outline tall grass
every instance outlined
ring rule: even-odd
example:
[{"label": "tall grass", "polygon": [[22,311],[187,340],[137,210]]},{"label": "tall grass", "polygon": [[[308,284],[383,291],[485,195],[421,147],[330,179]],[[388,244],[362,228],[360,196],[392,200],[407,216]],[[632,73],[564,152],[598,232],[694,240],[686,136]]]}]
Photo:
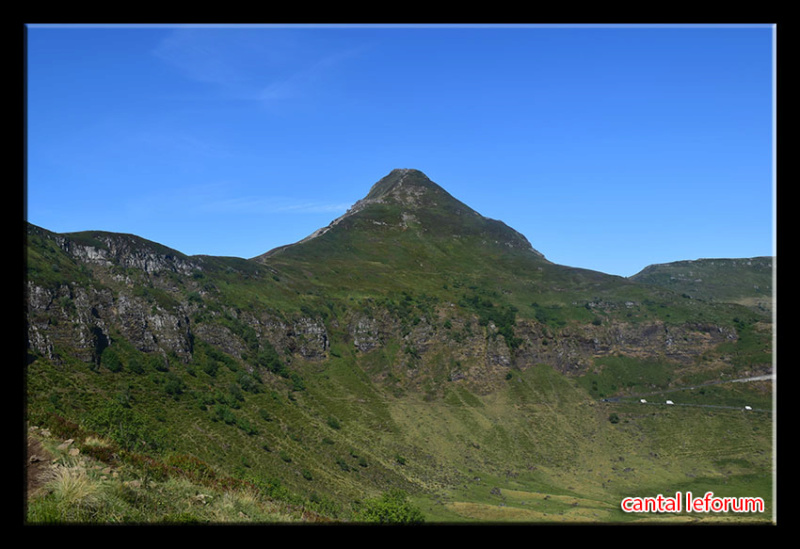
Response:
[{"label": "tall grass", "polygon": [[[282,523],[316,519],[302,510],[276,501],[252,486],[208,486],[184,477],[172,475],[155,479],[145,470],[129,466],[114,469],[85,455],[70,456],[55,449],[58,456],[53,467],[47,471],[43,488],[28,496],[27,523],[32,524],[196,523]],[[90,446],[99,444],[96,439],[90,441]]]},{"label": "tall grass", "polygon": [[62,522],[66,523],[77,522],[91,522],[96,519],[101,500],[99,483],[91,479],[82,463],[76,462],[59,465],[48,475],[52,478],[47,483],[45,491],[46,495],[33,501],[29,509],[29,521],[34,522]]}]

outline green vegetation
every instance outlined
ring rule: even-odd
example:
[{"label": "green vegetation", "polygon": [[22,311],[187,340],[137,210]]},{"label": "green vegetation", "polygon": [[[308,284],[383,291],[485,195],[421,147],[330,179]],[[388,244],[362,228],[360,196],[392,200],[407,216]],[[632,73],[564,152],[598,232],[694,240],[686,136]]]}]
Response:
[{"label": "green vegetation", "polygon": [[[630,278],[641,283],[669,288],[684,299],[691,299],[709,302],[726,302],[743,304],[760,313],[770,314],[772,309],[773,271],[773,260],[769,257],[740,259],[702,259],[691,261],[682,261],[666,264],[649,266]],[[729,276],[734,269],[737,273],[736,277]]]},{"label": "green vegetation", "polygon": [[358,514],[359,518],[368,523],[393,524],[419,524],[424,522],[424,517],[420,510],[409,501],[406,493],[401,490],[391,490],[380,497],[365,501]]},{"label": "green vegetation", "polygon": [[321,506],[310,501],[306,507],[272,498],[267,491],[258,485],[220,476],[207,464],[186,455],[171,455],[160,461],[122,452],[107,440],[89,437],[77,444],[59,445],[43,431],[34,431],[29,439],[29,450],[39,457],[49,457],[52,464],[39,485],[29,485],[28,520],[29,524],[140,524],[297,523],[324,519],[312,509]]},{"label": "green vegetation", "polygon": [[582,376],[579,381],[582,387],[598,398],[602,398],[619,394],[624,392],[633,393],[649,392],[666,389],[670,384],[675,367],[666,362],[635,359],[637,358],[618,356],[620,357],[607,357],[595,360],[595,364],[601,373],[592,373]]},{"label": "green vegetation", "polygon": [[489,298],[483,298],[476,294],[469,296],[465,296],[459,303],[461,306],[474,311],[478,318],[478,322],[480,326],[486,326],[491,323],[496,327],[498,334],[503,335],[507,344],[513,349],[518,347],[523,341],[515,335],[514,329],[516,322],[516,313],[518,309],[513,306],[496,306]]},{"label": "green vegetation", "polygon": [[27,419],[33,437],[57,456],[59,474],[29,496],[29,522],[180,523],[329,521],[394,523],[710,521],[722,516],[640,516],[621,512],[620,498],[685,490],[765,497],[769,509],[763,515],[723,517],[730,521],[770,521],[772,510],[772,394],[770,381],[727,383],[734,379],[769,373],[772,359],[772,318],[743,292],[751,282],[747,263],[715,265],[714,299],[651,278],[646,283],[549,263],[512,229],[477,214],[417,173],[400,171],[375,185],[365,205],[320,236],[254,259],[190,257],[135,237],[95,232],[61,236],[30,226],[28,243],[29,329],[26,387]]}]

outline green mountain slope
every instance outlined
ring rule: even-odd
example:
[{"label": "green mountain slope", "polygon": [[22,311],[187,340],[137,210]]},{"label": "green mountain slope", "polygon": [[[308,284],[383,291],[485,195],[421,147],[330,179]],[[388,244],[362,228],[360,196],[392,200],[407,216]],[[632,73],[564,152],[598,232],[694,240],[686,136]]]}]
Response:
[{"label": "green mountain slope", "polygon": [[[242,483],[283,510],[305,508],[316,517],[339,521],[368,520],[379,496],[404,490],[428,521],[625,521],[652,518],[621,513],[618,502],[627,495],[692,489],[765,497],[767,513],[732,520],[769,520],[772,512],[771,382],[726,383],[734,379],[772,373],[771,318],[744,304],[686,296],[668,287],[549,263],[520,233],[467,207],[417,170],[395,170],[380,181],[348,213],[306,238],[253,259],[189,256],[134,236],[100,232],[57,234],[29,225],[27,253],[27,398],[29,423],[74,440],[83,452],[143,478],[180,476],[221,489]],[[132,509],[124,515],[159,520],[134,508],[155,492],[127,493]],[[203,521],[215,520],[189,506],[179,514],[174,504],[169,515]],[[107,451],[99,452],[91,437],[103,437]],[[698,513],[660,519],[709,519]]]},{"label": "green mountain slope", "polygon": [[760,311],[771,312],[773,292],[773,258],[768,257],[734,259],[701,259],[648,266],[630,279],[645,284],[662,286],[694,299],[738,303],[749,306]]},{"label": "green mountain slope", "polygon": [[455,270],[464,281],[487,279],[498,273],[513,273],[521,269],[534,269],[548,263],[534,250],[523,236],[501,222],[483,217],[454,198],[420,172],[413,170],[395,170],[374,185],[365,198],[358,202],[343,216],[296,244],[273,250],[255,260],[286,274],[299,284],[322,285],[333,292],[383,292],[404,289],[415,291],[430,290],[441,286],[440,279],[448,275],[448,270]]}]

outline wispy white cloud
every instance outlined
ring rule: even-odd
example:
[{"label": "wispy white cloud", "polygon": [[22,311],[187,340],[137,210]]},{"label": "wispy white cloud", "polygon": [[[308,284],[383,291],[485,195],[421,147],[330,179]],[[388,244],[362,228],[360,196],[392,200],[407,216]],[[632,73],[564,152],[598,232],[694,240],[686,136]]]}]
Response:
[{"label": "wispy white cloud", "polygon": [[136,200],[128,204],[129,208],[152,215],[158,215],[168,211],[173,213],[180,211],[192,215],[215,215],[226,216],[235,215],[246,216],[264,214],[295,214],[299,215],[329,213],[338,215],[343,213],[352,206],[352,202],[329,201],[313,201],[291,196],[257,195],[240,183],[228,181],[160,189],[138,196]]},{"label": "wispy white cloud", "polygon": [[352,206],[352,203],[319,203],[311,202],[309,203],[286,204],[275,211],[283,212],[314,213],[343,213]]},{"label": "wispy white cloud", "polygon": [[166,127],[149,126],[130,133],[127,137],[127,142],[146,151],[158,151],[163,155],[168,155],[172,158],[193,158],[200,157],[229,158],[235,154],[227,147],[220,143],[219,139],[212,138],[183,130]]},{"label": "wispy white cloud", "polygon": [[346,59],[355,54],[357,50],[347,50],[327,54],[311,63],[272,81],[263,88],[256,95],[257,99],[264,101],[270,101],[307,95],[309,91],[319,89],[327,77]]},{"label": "wispy white cloud", "polygon": [[229,214],[257,214],[268,213],[275,214],[279,213],[289,214],[343,213],[353,204],[349,203],[318,202],[296,201],[290,198],[280,198],[248,196],[244,197],[232,197],[206,201],[197,208],[202,211]]},{"label": "wispy white cloud", "polygon": [[337,68],[347,59],[357,54],[361,50],[349,46],[332,44],[320,39],[319,35],[310,36],[307,29],[294,29],[294,33],[279,27],[205,27],[190,26],[173,29],[152,52],[155,56],[190,80],[212,86],[227,98],[264,102],[268,104],[275,101],[309,96],[313,91],[321,89],[327,78],[333,77]]}]

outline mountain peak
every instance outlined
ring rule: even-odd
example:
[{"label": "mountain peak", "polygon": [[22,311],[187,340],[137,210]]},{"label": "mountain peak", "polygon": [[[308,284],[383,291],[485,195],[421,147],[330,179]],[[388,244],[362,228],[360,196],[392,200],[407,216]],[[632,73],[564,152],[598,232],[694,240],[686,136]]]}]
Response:
[{"label": "mountain peak", "polygon": [[[373,185],[365,197],[355,202],[345,214],[295,244],[303,244],[327,233],[343,223],[350,226],[366,219],[365,227],[397,227],[401,232],[413,227],[415,231],[428,234],[428,238],[443,236],[459,239],[471,235],[480,235],[482,241],[490,241],[514,248],[529,250],[539,257],[544,257],[541,253],[533,249],[525,237],[502,222],[487,218],[454,197],[419,170],[403,168],[393,170]],[[269,256],[294,244],[275,249],[263,255]]]},{"label": "mountain peak", "polygon": [[413,169],[394,169],[386,176],[373,185],[364,200],[379,200],[389,195],[407,194],[411,193],[417,195],[426,190],[443,191],[443,189],[428,178],[423,172]]},{"label": "mountain peak", "polygon": [[[342,215],[331,222],[328,226],[320,228],[297,243],[306,242],[324,234],[344,220],[356,214],[370,205],[391,202],[395,202],[407,207],[415,208],[424,204],[432,204],[436,201],[430,196],[423,198],[429,190],[443,197],[446,196],[455,201],[445,190],[431,180],[422,172],[415,169],[400,168],[393,170],[373,185],[365,197],[356,202]],[[270,251],[264,255],[269,255],[285,247],[285,246]]]}]

